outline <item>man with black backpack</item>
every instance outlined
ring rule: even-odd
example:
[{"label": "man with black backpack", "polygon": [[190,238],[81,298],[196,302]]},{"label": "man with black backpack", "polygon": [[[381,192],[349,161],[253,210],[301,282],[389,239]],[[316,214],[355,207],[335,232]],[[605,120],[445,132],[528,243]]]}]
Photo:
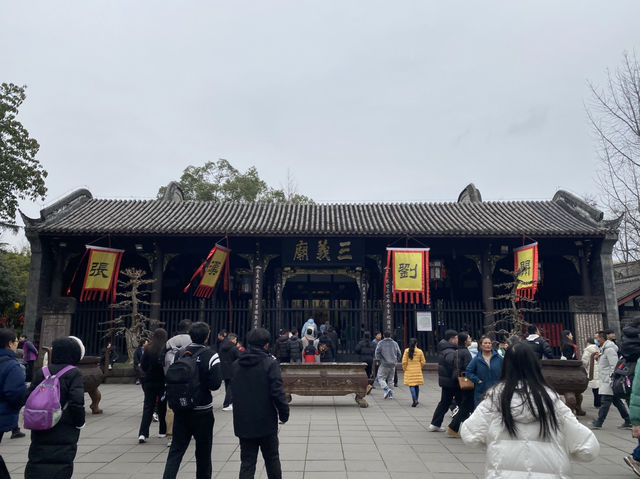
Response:
[{"label": "man with black backpack", "polygon": [[530,346],[539,359],[543,359],[544,356],[548,359],[553,359],[555,358],[552,350],[548,342],[544,338],[540,337],[540,332],[537,326],[533,325],[529,325],[527,329],[529,335],[525,338],[524,342]]},{"label": "man with black backpack", "polygon": [[164,470],[163,479],[175,479],[182,459],[192,437],[195,439],[196,479],[210,479],[212,475],[211,455],[213,436],[214,417],[211,391],[219,389],[222,381],[219,356],[206,345],[209,340],[210,328],[205,322],[197,322],[192,324],[189,334],[193,342],[177,355],[173,364],[169,367],[165,376],[167,387],[167,401],[174,412],[173,439]]}]

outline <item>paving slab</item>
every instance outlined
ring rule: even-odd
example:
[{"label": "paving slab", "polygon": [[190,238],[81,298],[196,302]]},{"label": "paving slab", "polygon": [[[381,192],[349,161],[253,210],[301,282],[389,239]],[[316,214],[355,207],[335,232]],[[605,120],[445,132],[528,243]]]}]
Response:
[{"label": "paving slab", "polygon": [[[418,407],[413,408],[408,386],[401,386],[394,391],[394,400],[384,400],[380,388],[374,389],[367,398],[368,408],[359,408],[352,396],[336,397],[292,397],[290,422],[280,427],[280,449],[284,479],[327,479],[327,472],[333,479],[480,478],[484,476],[485,452],[465,446],[460,439],[451,438],[440,432],[429,432],[427,428],[440,395],[435,373],[426,373]],[[101,386],[103,415],[91,415],[87,406],[87,423],[81,432],[73,479],[139,479],[160,477],[168,454],[167,439],[154,437],[158,432],[158,423],[151,424],[151,436],[145,444],[139,444],[137,439],[142,410],[143,393],[140,387],[133,385],[106,384]],[[602,430],[594,431],[601,444],[601,455],[595,463],[575,463],[573,477],[582,479],[635,477],[622,460],[638,443],[631,438],[630,431],[616,428],[621,422],[618,411],[612,408]],[[232,413],[220,410],[225,392],[214,392],[214,443],[212,456],[215,479],[237,478],[240,462],[238,441],[233,432]],[[0,450],[13,477],[23,477],[30,437],[12,440],[5,435]],[[178,478],[195,478],[195,449],[192,443],[185,454]],[[585,396],[586,416],[578,419],[588,425],[598,412],[589,402],[590,396]],[[263,460],[259,457],[255,479],[267,478]],[[450,420],[447,414],[444,425]]]}]

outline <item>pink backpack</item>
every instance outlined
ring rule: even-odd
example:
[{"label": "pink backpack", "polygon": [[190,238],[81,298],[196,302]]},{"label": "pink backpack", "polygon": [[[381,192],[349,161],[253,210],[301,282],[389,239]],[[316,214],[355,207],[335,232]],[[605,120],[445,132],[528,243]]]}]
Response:
[{"label": "pink backpack", "polygon": [[59,378],[68,371],[74,368],[74,366],[68,365],[61,370],[55,375],[50,374],[48,367],[43,367],[42,371],[45,378],[30,394],[26,401],[24,411],[24,428],[34,430],[47,430],[53,428],[59,421],[62,415],[62,410],[60,402],[60,393]]}]

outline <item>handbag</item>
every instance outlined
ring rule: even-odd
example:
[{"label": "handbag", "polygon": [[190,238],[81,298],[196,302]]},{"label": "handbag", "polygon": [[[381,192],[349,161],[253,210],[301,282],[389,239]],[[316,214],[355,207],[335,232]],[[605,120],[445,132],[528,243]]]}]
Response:
[{"label": "handbag", "polygon": [[460,389],[463,390],[474,390],[475,384],[471,380],[466,377],[464,372],[460,372],[459,367],[459,350],[456,353],[456,368],[458,372],[458,377],[457,377]]},{"label": "handbag", "polygon": [[464,373],[462,373],[462,375],[458,377],[458,382],[461,390],[473,390],[475,385],[474,384],[474,383],[465,376],[464,377]]}]

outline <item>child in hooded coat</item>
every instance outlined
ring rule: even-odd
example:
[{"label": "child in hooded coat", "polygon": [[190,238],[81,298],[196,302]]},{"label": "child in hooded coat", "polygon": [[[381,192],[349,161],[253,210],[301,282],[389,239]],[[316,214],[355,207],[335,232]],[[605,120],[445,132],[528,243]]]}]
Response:
[{"label": "child in hooded coat", "polygon": [[[76,455],[80,429],[85,423],[84,394],[82,375],[78,368],[73,368],[62,375],[59,380],[60,388],[60,402],[63,412],[59,421],[52,429],[39,431],[35,430],[31,431],[31,441],[25,473],[25,478],[37,478],[68,479],[72,477],[73,471],[73,463]],[[51,374],[56,374],[68,365],[76,365],[84,355],[84,347],[81,341],[77,338],[71,336],[54,340],[52,344],[51,360],[48,367]],[[45,378],[41,368],[35,371],[32,383],[27,392],[30,394],[40,383]]]}]

